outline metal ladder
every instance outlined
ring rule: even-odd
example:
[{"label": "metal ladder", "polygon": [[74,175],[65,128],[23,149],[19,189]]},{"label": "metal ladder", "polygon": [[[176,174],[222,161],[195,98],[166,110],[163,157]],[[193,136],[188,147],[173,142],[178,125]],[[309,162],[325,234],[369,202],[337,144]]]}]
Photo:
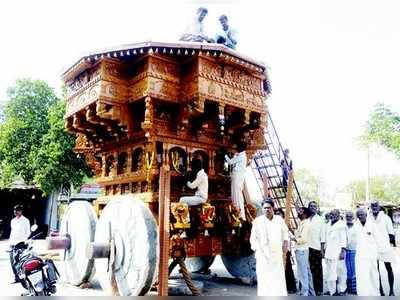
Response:
[{"label": "metal ladder", "polygon": [[[284,150],[277,134],[273,121],[268,113],[267,128],[267,132],[265,136],[266,148],[257,152],[253,159],[251,164],[253,173],[254,175],[261,193],[265,197],[270,197],[274,202],[276,208],[282,208],[286,215],[288,214],[289,222],[289,227],[292,231],[297,227],[298,221],[296,207],[304,206],[295,181],[293,180],[293,187],[285,189],[282,182],[282,169],[280,163],[283,158],[284,160],[283,150]],[[287,192],[289,190],[293,191],[291,196],[290,207],[286,207]]]}]

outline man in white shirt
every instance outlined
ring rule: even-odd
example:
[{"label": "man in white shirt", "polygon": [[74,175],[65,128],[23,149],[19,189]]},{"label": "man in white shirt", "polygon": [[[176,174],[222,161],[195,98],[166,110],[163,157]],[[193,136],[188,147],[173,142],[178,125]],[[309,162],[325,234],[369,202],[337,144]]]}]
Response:
[{"label": "man in white shirt", "polygon": [[192,182],[187,182],[187,186],[192,189],[197,189],[194,196],[189,196],[181,197],[179,201],[181,203],[185,203],[189,206],[199,205],[206,202],[208,197],[208,177],[203,168],[201,159],[195,158],[192,161],[192,170],[197,174],[196,179]]},{"label": "man in white shirt", "polygon": [[236,153],[232,159],[225,155],[225,159],[229,165],[233,166],[231,176],[231,197],[232,201],[236,208],[238,208],[240,212],[240,216],[242,220],[246,220],[244,205],[243,188],[245,177],[247,161],[246,148],[247,144],[242,141],[238,143],[237,148],[238,153]]},{"label": "man in white shirt", "polygon": [[219,18],[220,23],[222,28],[218,32],[215,39],[217,43],[222,44],[230,48],[235,49],[236,49],[237,41],[237,31],[230,26],[228,24],[228,19],[226,15],[221,15]]},{"label": "man in white shirt", "polygon": [[299,284],[300,296],[315,296],[315,293],[313,285],[312,276],[309,263],[309,253],[308,242],[309,228],[310,224],[308,218],[308,209],[305,207],[299,207],[297,213],[300,220],[298,227],[295,232],[295,240],[296,244],[295,249],[295,253],[297,265],[297,274]]},{"label": "man in white shirt", "polygon": [[[379,202],[375,200],[376,201],[371,202],[371,212],[368,217],[368,221],[375,223],[378,229],[379,234],[378,247],[378,271],[379,269],[379,261],[383,262],[387,271],[388,275],[389,289],[389,296],[394,296],[394,276],[391,264],[394,259],[394,254],[393,250],[391,246],[390,239],[394,240],[394,232],[393,225],[391,220],[381,209]],[[381,280],[381,276],[379,276],[380,280],[380,292],[383,297],[385,295],[382,287]]]},{"label": "man in white shirt", "polygon": [[326,235],[326,242],[325,257],[327,269],[326,275],[328,292],[331,296],[336,295],[344,295],[346,288],[346,277],[345,254],[347,244],[346,233],[346,226],[342,220],[340,220],[340,214],[339,210],[335,209],[331,213],[331,222]]},{"label": "man in white shirt", "polygon": [[346,234],[347,238],[346,257],[345,256],[347,275],[347,293],[356,295],[356,278],[355,267],[356,245],[356,234],[354,224],[354,216],[352,212],[348,211],[345,216],[346,220]]},{"label": "man in white shirt", "polygon": [[207,8],[203,7],[199,7],[197,11],[196,17],[193,20],[191,24],[189,24],[180,38],[181,41],[202,42],[213,42],[213,40],[206,35],[204,31],[203,22],[204,19],[208,13],[208,12]]},{"label": "man in white shirt", "polygon": [[379,274],[377,265],[378,249],[378,244],[379,234],[375,223],[368,219],[366,211],[363,209],[357,209],[356,215],[359,220],[354,226],[356,234],[356,257],[355,257],[357,293],[358,296],[379,296]]},{"label": "man in white shirt", "polygon": [[308,243],[309,251],[309,261],[311,273],[312,273],[314,289],[317,296],[322,295],[323,291],[323,280],[322,261],[325,241],[325,237],[324,222],[321,216],[317,214],[318,210],[318,206],[315,201],[311,201],[308,206],[309,212],[310,213],[309,222],[310,222],[309,227]]},{"label": "man in white shirt", "polygon": [[283,261],[283,253],[287,251],[288,247],[288,229],[283,219],[278,216],[274,216],[274,202],[270,199],[262,201],[262,207],[265,214],[258,217],[253,221],[250,239],[251,249],[255,252],[257,281],[257,296],[287,296],[286,282]]},{"label": "man in white shirt", "polygon": [[[23,209],[21,205],[14,206],[14,213],[15,217],[11,221],[11,231],[9,239],[9,244],[11,249],[20,242],[27,240],[30,234],[30,223],[28,219],[21,214]],[[18,282],[17,272],[15,268],[15,260],[13,251],[10,251],[10,261],[13,272],[15,276],[15,280],[14,283]]]}]

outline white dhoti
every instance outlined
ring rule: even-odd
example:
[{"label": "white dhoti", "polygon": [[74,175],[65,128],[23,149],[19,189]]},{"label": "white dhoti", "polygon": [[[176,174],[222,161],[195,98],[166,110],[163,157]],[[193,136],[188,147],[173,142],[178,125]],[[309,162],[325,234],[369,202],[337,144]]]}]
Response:
[{"label": "white dhoti", "polygon": [[206,202],[208,200],[200,196],[194,195],[196,196],[187,196],[181,197],[179,201],[180,203],[184,203],[188,205],[189,206],[193,206],[202,204]]},{"label": "white dhoti", "polygon": [[245,173],[243,172],[233,172],[232,174],[231,181],[232,179],[231,186],[231,196],[233,204],[240,210],[240,217],[244,220],[246,220],[245,214],[244,203],[243,190],[243,186],[245,178]]},{"label": "white dhoti", "polygon": [[356,271],[356,276],[357,296],[380,296],[379,287],[379,275],[377,267],[377,263],[376,259],[372,258],[359,258],[356,253],[355,263]]},{"label": "white dhoti", "polygon": [[394,263],[395,259],[394,256],[394,252],[393,248],[390,247],[387,251],[382,252],[378,252],[378,260],[384,262]]},{"label": "white dhoti", "polygon": [[328,293],[329,292],[331,296],[337,292],[340,293],[344,293],[347,287],[346,281],[347,277],[346,271],[345,260],[327,259],[326,260],[326,276]]},{"label": "white dhoti", "polygon": [[287,292],[285,275],[283,262],[282,255],[276,257],[275,255],[270,258],[266,258],[264,255],[260,255],[256,253],[256,263],[257,285],[257,296],[287,296]]}]

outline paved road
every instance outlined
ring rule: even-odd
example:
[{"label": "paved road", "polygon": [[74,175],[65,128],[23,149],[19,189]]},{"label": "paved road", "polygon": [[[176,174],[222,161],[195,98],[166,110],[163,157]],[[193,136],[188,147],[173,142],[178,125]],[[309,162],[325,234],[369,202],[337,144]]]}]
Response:
[{"label": "paved road", "polygon": [[[211,268],[211,273],[208,275],[193,274],[193,279],[202,282],[204,286],[202,295],[209,296],[256,296],[256,287],[246,285],[242,283],[228,274],[223,265],[221,260],[218,256]],[[0,241],[0,296],[18,296],[25,291],[19,284],[15,284],[11,285],[12,275],[7,254],[5,251],[7,245],[5,241]],[[61,277],[57,287],[58,289],[57,296],[101,296],[105,295],[95,277],[89,288],[82,289],[65,283]],[[396,286],[395,293],[400,296],[400,249],[397,250],[397,262],[393,267],[395,272]],[[385,289],[388,290],[386,271],[383,279]],[[61,262],[56,262],[61,274],[63,274],[63,267]],[[172,274],[175,278],[181,276],[176,272]],[[156,292],[150,292],[151,295],[156,295]],[[38,247],[39,249],[40,241]]]}]

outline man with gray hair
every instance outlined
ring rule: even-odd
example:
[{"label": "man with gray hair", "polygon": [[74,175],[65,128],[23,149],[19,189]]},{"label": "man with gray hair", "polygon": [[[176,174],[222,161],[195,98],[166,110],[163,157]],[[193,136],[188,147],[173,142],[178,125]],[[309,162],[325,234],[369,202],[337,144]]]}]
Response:
[{"label": "man with gray hair", "polygon": [[337,208],[331,211],[331,215],[330,224],[327,230],[326,237],[326,243],[325,256],[327,271],[327,285],[328,291],[331,296],[336,295],[344,295],[346,288],[346,278],[345,253],[347,240],[346,237],[346,227],[344,223],[340,218],[340,212]]},{"label": "man with gray hair", "polygon": [[356,215],[359,221],[354,225],[356,238],[356,254],[355,258],[357,293],[358,296],[379,296],[379,274],[377,264],[378,250],[378,246],[377,242],[379,238],[378,230],[376,224],[367,219],[367,211],[361,208],[357,210]]},{"label": "man with gray hair", "polygon": [[[379,233],[378,248],[378,270],[380,275],[379,262],[383,262],[387,271],[389,284],[389,296],[394,296],[394,276],[392,266],[391,264],[394,260],[394,252],[391,246],[391,243],[395,244],[394,237],[394,230],[392,222],[389,216],[388,216],[382,211],[380,206],[379,201],[375,200],[371,202],[371,212],[368,217],[369,221],[376,224]],[[381,296],[385,296],[383,289],[381,281],[381,277],[379,275],[380,283],[380,292]]]},{"label": "man with gray hair", "polygon": [[204,19],[208,13],[208,9],[204,7],[198,7],[196,15],[192,22],[187,26],[184,32],[180,38],[181,41],[200,42],[213,42],[213,40],[206,35],[204,31],[204,28],[203,23]]}]

